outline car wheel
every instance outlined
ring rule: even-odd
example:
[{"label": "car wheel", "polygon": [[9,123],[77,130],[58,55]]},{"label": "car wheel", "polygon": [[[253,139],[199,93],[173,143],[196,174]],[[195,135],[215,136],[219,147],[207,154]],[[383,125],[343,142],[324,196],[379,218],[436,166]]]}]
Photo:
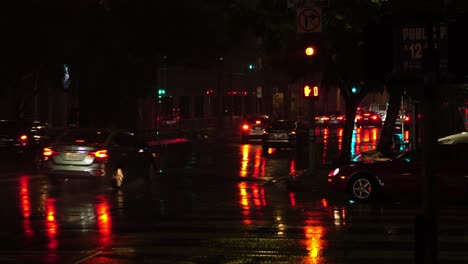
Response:
[{"label": "car wheel", "polygon": [[350,195],[355,199],[361,201],[366,201],[370,200],[377,195],[378,191],[378,187],[376,181],[367,176],[363,176],[357,175],[351,182],[349,188]]},{"label": "car wheel", "polygon": [[121,189],[124,184],[125,179],[126,177],[124,169],[120,167],[118,167],[114,172],[112,175],[112,184],[115,189]]}]

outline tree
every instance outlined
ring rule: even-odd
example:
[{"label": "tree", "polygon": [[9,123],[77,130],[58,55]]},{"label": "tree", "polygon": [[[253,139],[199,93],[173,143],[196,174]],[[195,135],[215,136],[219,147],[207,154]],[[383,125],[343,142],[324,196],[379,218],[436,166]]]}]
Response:
[{"label": "tree", "polygon": [[[366,52],[369,48],[366,44],[371,26],[377,23],[381,17],[381,13],[382,3],[374,1],[353,1],[349,0],[338,2],[325,11],[323,16],[324,36],[329,60],[326,64],[325,75],[322,86],[334,86],[339,87],[346,104],[346,122],[344,128],[342,147],[338,163],[346,163],[350,161],[351,153],[351,143],[355,117],[357,108],[364,97],[371,91],[383,91],[383,79],[377,74],[369,74],[368,62],[366,59]],[[351,90],[353,86],[358,86],[358,93],[353,93]]]}]

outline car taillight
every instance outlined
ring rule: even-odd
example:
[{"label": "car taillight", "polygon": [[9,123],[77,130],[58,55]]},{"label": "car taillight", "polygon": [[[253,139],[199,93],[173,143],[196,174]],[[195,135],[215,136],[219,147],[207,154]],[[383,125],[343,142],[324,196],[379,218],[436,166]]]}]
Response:
[{"label": "car taillight", "polygon": [[261,120],[256,120],[255,123],[257,124],[261,124]]},{"label": "car taillight", "polygon": [[250,127],[246,124],[245,123],[242,127],[243,130],[248,130],[249,128]]},{"label": "car taillight", "polygon": [[97,150],[99,151],[91,152],[87,155],[93,156],[97,158],[107,158],[108,156],[107,150]]},{"label": "car taillight", "polygon": [[363,118],[359,115],[355,117],[357,118],[355,119],[361,119]]},{"label": "car taillight", "polygon": [[296,135],[296,131],[292,130],[294,131],[291,131],[292,136],[293,135]]},{"label": "car taillight", "polygon": [[378,118],[379,117],[375,115],[371,117],[373,120],[377,120]]},{"label": "car taillight", "polygon": [[344,117],[340,116],[336,118],[338,119],[336,120],[344,120]]},{"label": "car taillight", "polygon": [[21,136],[20,134],[19,141],[20,139],[20,144],[24,146],[26,145],[28,140],[28,136],[24,134],[22,134]]},{"label": "car taillight", "polygon": [[57,154],[57,152],[51,148],[47,147],[48,148],[43,148],[43,156],[46,157],[50,157],[56,154]]}]

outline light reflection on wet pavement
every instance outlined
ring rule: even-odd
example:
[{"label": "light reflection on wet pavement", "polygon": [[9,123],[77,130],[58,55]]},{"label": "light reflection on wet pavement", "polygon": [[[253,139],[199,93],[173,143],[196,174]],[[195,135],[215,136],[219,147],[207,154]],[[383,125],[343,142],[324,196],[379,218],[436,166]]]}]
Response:
[{"label": "light reflection on wet pavement", "polygon": [[[138,182],[121,191],[114,191],[108,187],[89,183],[73,182],[61,187],[51,187],[44,177],[25,174],[12,181],[4,182],[3,198],[10,203],[3,203],[0,235],[7,243],[0,252],[0,262],[5,263],[80,263],[395,263],[414,263],[414,222],[418,204],[391,200],[378,203],[356,204],[340,196],[331,194],[321,186],[311,186],[295,191],[275,179],[302,170],[293,150],[273,150],[266,156],[261,154],[261,146],[255,143],[245,144],[228,142],[224,145],[196,146],[190,160],[174,168],[166,168],[153,184]],[[468,229],[465,224],[468,217],[466,205],[443,208],[441,220],[441,258],[454,259],[453,263],[466,263],[468,256],[459,251],[468,247]],[[339,148],[339,130],[323,132],[319,137],[322,141],[325,153],[335,153]],[[370,129],[355,143],[376,142],[377,135]]]}]

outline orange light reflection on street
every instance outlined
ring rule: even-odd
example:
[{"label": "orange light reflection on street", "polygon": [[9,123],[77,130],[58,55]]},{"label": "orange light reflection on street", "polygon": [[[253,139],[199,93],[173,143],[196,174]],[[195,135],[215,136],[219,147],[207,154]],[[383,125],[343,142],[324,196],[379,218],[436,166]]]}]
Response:
[{"label": "orange light reflection on street", "polygon": [[241,166],[240,171],[240,177],[247,177],[248,169],[249,156],[250,146],[249,144],[245,144],[241,146],[242,150]]},{"label": "orange light reflection on street", "polygon": [[255,178],[263,178],[265,175],[265,160],[263,156],[262,155],[262,151],[260,148],[256,148],[254,154],[254,170],[252,176]]},{"label": "orange light reflection on street", "polygon": [[241,214],[245,217],[242,222],[246,225],[250,225],[252,222],[250,218],[252,213],[252,207],[264,207],[267,203],[265,197],[265,192],[263,186],[257,183],[253,183],[241,182],[238,184],[239,192],[239,203],[241,206]]},{"label": "orange light reflection on street", "polygon": [[376,142],[378,137],[377,136],[378,132],[377,134],[378,131],[377,128],[373,128],[372,131],[372,141],[375,142]]},{"label": "orange light reflection on street", "polygon": [[324,259],[321,254],[324,248],[324,243],[323,236],[325,232],[325,229],[317,219],[310,218],[305,220],[304,234],[306,239],[305,244],[306,249],[309,253],[308,255],[310,259],[311,263],[322,263]]}]

